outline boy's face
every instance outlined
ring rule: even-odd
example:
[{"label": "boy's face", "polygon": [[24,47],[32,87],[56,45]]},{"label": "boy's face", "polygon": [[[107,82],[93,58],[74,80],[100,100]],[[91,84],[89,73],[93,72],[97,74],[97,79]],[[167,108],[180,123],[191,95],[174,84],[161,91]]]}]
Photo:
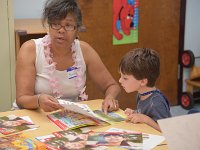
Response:
[{"label": "boy's face", "polygon": [[120,72],[121,76],[119,80],[119,82],[126,92],[129,93],[134,92],[139,90],[141,86],[141,80],[140,80],[135,79],[135,77],[131,75],[126,75]]}]

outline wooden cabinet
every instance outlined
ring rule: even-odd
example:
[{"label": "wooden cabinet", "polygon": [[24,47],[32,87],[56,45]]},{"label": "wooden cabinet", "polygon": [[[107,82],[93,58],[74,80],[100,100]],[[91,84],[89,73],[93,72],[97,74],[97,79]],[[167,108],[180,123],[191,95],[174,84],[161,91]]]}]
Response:
[{"label": "wooden cabinet", "polygon": [[18,52],[21,46],[24,42],[31,39],[43,37],[47,32],[47,29],[44,29],[46,28],[42,26],[42,23],[40,19],[15,19],[14,23],[15,25],[15,41],[16,53],[16,57]]},{"label": "wooden cabinet", "polygon": [[[160,72],[160,76],[155,86],[160,89],[167,97],[169,100],[171,105],[177,105],[178,85],[178,78],[177,78],[179,74],[178,69],[178,55],[180,47],[179,46],[181,32],[180,28],[181,10],[182,0],[155,0],[152,4],[152,1],[144,0],[139,1],[139,30],[138,43],[133,44],[115,45],[112,44],[112,17],[113,2],[108,0],[78,0],[80,6],[83,13],[83,21],[88,31],[80,34],[81,40],[88,42],[92,47],[96,49],[103,61],[114,78],[118,81],[120,76],[118,69],[119,62],[123,55],[130,50],[134,48],[141,47],[145,47],[155,49],[160,54],[161,66]],[[127,94],[123,89],[119,98],[120,108],[124,109],[128,107],[135,108],[136,104],[135,101],[135,93],[131,93]],[[87,94],[89,95],[89,99],[93,99],[104,98],[94,84],[88,82],[87,87]]]}]

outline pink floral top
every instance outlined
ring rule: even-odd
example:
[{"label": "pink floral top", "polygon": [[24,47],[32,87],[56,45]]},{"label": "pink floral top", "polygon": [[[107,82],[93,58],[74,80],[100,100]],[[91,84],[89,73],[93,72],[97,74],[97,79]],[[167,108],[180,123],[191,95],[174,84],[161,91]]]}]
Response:
[{"label": "pink floral top", "polygon": [[[49,63],[47,57],[45,56],[44,39],[49,37],[46,36],[46,37],[34,40],[36,45],[36,69],[37,75],[36,73],[35,90],[35,94],[43,93],[51,95],[55,97],[55,93],[60,93],[60,98],[67,100],[77,102],[75,101],[85,100],[87,99],[87,95],[83,94],[85,90],[86,76],[86,67],[81,48],[80,49],[80,44],[79,40],[75,40],[73,45],[72,48],[72,56],[74,61],[74,65],[69,68],[66,68],[66,70],[56,70],[54,62]],[[52,68],[54,69],[52,72]]]}]

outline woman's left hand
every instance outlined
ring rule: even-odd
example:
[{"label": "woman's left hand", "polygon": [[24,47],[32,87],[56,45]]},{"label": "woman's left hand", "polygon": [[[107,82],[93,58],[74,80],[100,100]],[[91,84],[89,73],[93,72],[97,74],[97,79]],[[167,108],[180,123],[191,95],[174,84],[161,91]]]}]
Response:
[{"label": "woman's left hand", "polygon": [[116,100],[112,98],[105,98],[102,104],[102,109],[105,114],[107,114],[109,112],[118,110],[119,108],[118,100]]}]

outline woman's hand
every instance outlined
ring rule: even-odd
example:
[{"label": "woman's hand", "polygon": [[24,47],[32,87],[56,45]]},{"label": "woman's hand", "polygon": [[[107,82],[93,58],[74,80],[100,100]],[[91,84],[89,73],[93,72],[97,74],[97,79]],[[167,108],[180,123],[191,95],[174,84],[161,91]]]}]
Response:
[{"label": "woman's hand", "polygon": [[49,112],[58,110],[59,109],[63,109],[63,108],[56,99],[52,96],[44,94],[41,94],[41,95],[38,100],[39,107],[45,111],[45,112]]},{"label": "woman's hand", "polygon": [[105,114],[107,114],[109,112],[118,110],[119,108],[118,100],[116,100],[112,98],[105,98],[102,104],[102,109]]}]

